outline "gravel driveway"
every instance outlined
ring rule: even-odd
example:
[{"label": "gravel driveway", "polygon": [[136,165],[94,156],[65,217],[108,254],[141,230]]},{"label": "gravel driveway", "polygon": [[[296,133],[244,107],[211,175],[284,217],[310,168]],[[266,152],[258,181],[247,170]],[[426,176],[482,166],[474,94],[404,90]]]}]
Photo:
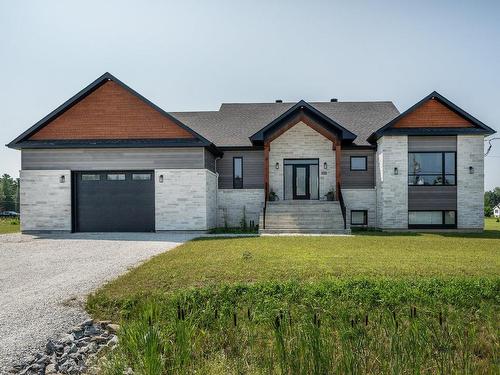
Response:
[{"label": "gravel driveway", "polygon": [[155,255],[170,249],[189,239],[194,238],[194,234],[124,234],[99,234],[78,234],[52,235],[48,237],[14,234],[0,235],[0,373],[5,373],[14,360],[24,357],[45,344],[47,338],[55,337],[88,318],[82,307],[85,295],[95,289],[106,281],[114,278],[123,273],[129,268]]}]

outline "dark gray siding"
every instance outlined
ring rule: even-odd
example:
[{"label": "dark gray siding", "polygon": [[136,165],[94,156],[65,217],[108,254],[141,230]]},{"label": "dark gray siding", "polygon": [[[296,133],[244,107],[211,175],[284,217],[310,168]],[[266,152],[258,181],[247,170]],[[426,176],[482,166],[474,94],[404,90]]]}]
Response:
[{"label": "dark gray siding", "polygon": [[456,151],[457,147],[457,141],[456,136],[408,136],[408,152],[423,151]]},{"label": "dark gray siding", "polygon": [[204,153],[205,161],[205,168],[213,172],[215,172],[215,157],[211,152],[206,149],[205,149]]},{"label": "dark gray siding", "polygon": [[98,170],[123,169],[127,170],[142,169],[192,169],[205,168],[204,161],[204,148],[140,148],[118,149],[36,149],[22,149],[22,170],[54,170],[58,169],[75,170]]},{"label": "dark gray siding", "polygon": [[243,157],[243,188],[247,189],[260,188],[264,187],[264,150],[246,150],[236,151],[232,150],[230,151],[224,151],[223,159],[217,159],[217,170],[219,174],[219,189],[229,189],[233,188],[233,157]]},{"label": "dark gray siding", "polygon": [[[375,150],[371,149],[342,149],[341,170],[341,184],[342,188],[374,188],[375,184]],[[350,171],[350,156],[367,156],[367,171]]]},{"label": "dark gray siding", "polygon": [[[408,186],[408,210],[457,210],[457,186]],[[408,148],[409,152],[430,151],[457,151],[457,141],[456,136],[408,136]]]},{"label": "dark gray siding", "polygon": [[456,186],[408,186],[408,210],[457,210],[457,190]]}]

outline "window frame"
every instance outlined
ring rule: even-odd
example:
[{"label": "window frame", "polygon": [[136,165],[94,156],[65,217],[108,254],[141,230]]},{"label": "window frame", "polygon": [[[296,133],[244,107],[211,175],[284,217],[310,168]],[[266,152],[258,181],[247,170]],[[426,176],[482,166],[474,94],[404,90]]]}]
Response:
[{"label": "window frame", "polygon": [[[244,176],[243,157],[241,156],[234,156],[233,159],[232,165],[233,169],[232,172],[233,172],[232,176],[233,184],[233,189],[243,189],[244,187],[244,180],[243,176]],[[235,166],[236,160],[241,160],[241,186],[236,186]]]},{"label": "window frame", "polygon": [[[350,158],[350,171],[355,171],[353,172],[360,171],[367,171],[368,164],[367,160],[367,156],[359,155],[361,156],[355,155],[351,155]],[[363,158],[364,160],[364,169],[353,169],[352,164],[352,162],[353,158],[357,158],[359,159]]]},{"label": "window frame", "polygon": [[[408,228],[411,229],[457,229],[457,210],[408,210]],[[410,212],[441,212],[442,216],[442,224],[410,224]],[[454,212],[455,222],[454,224],[445,224],[445,212]]]},{"label": "window frame", "polygon": [[[353,226],[367,226],[368,224],[368,210],[350,210],[350,225]],[[353,223],[353,217],[352,213],[355,212],[362,212],[363,214],[363,222],[362,224],[358,223]]]},{"label": "window frame", "polygon": [[[431,187],[442,186],[457,186],[457,151],[409,151],[408,154],[408,162],[409,164],[409,158],[411,154],[441,154],[441,174],[424,173],[414,174],[410,173],[410,169],[408,164],[408,171],[407,185],[413,187],[415,186],[420,187],[424,186],[426,187],[433,186]],[[410,177],[419,176],[441,176],[443,183],[446,179],[446,176],[451,176],[452,174],[454,177],[454,184],[443,184],[426,185],[410,184]],[[446,173],[446,159],[445,154],[454,154],[454,169],[453,174],[449,173]]]}]

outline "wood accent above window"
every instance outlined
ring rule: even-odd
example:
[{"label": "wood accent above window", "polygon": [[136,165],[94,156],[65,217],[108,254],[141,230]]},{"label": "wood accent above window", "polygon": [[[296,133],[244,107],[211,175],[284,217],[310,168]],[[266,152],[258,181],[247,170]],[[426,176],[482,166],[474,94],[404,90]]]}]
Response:
[{"label": "wood accent above window", "polygon": [[114,81],[108,81],[84,98],[32,135],[28,140],[80,140],[91,139],[95,140],[106,139],[194,139],[194,135],[189,132],[136,96],[126,90]]},{"label": "wood accent above window", "polygon": [[393,125],[393,128],[433,128],[431,127],[440,128],[469,128],[473,127],[472,123],[447,107],[434,98],[424,103],[418,108],[402,117],[397,123]]}]

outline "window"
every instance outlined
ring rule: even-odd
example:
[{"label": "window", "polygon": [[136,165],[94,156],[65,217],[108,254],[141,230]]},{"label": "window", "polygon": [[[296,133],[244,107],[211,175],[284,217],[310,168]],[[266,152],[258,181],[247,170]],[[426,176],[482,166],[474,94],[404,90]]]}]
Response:
[{"label": "window", "polygon": [[233,188],[236,189],[242,189],[243,187],[243,158],[241,157],[234,157],[233,160]]},{"label": "window", "polygon": [[149,173],[133,173],[132,176],[132,180],[137,181],[142,181],[151,180],[151,174]]},{"label": "window", "polygon": [[367,157],[365,156],[351,156],[350,159],[350,170],[353,171],[366,171],[367,169]]},{"label": "window", "polygon": [[456,185],[456,152],[411,152],[408,157],[408,169],[409,173],[408,180],[409,185]]},{"label": "window", "polygon": [[82,174],[81,176],[81,180],[84,181],[99,181],[100,179],[100,175],[98,174]]},{"label": "window", "polygon": [[367,225],[367,210],[351,210],[351,225]]},{"label": "window", "polygon": [[107,174],[107,180],[110,181],[123,181],[127,178],[125,178],[125,174]]},{"label": "window", "polygon": [[456,227],[456,211],[409,211],[409,215],[408,219],[409,227],[420,228],[426,227],[430,228],[435,227]]}]

